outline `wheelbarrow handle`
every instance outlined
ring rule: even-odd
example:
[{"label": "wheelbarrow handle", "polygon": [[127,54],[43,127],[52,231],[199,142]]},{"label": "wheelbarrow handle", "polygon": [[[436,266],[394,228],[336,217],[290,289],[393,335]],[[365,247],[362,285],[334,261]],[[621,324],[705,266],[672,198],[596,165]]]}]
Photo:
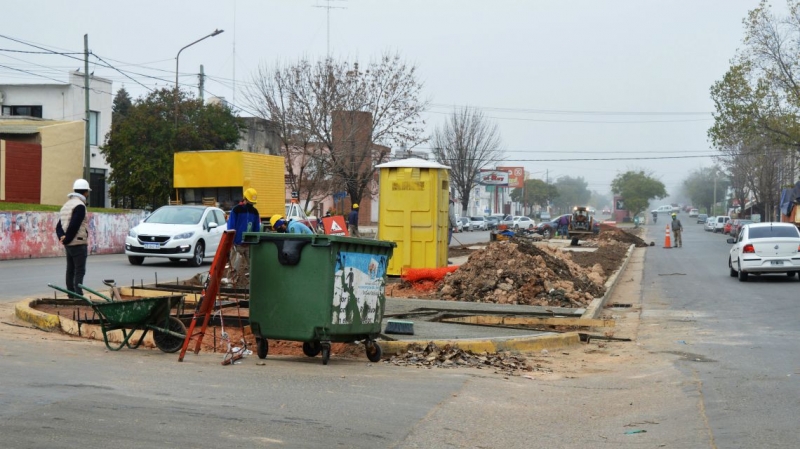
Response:
[{"label": "wheelbarrow handle", "polygon": [[100,297],[108,302],[114,302],[113,299],[106,296],[82,284],[79,284],[79,287],[90,292],[91,293],[96,295]]},{"label": "wheelbarrow handle", "polygon": [[62,288],[52,284],[47,284],[49,288],[50,287],[54,289],[75,297],[83,300],[87,302],[90,306],[94,306],[96,304],[88,298],[71,291],[64,288]]}]

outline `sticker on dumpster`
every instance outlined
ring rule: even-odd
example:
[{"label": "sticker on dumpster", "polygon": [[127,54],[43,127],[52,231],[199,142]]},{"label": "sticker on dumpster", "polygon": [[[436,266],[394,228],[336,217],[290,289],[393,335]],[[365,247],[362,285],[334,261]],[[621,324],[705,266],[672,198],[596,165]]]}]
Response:
[{"label": "sticker on dumpster", "polygon": [[332,315],[332,324],[346,325],[351,324],[367,324],[379,321],[382,314],[380,298],[384,297],[385,291],[385,276],[388,259],[385,255],[366,254],[340,251],[337,255],[337,260],[335,270]]}]

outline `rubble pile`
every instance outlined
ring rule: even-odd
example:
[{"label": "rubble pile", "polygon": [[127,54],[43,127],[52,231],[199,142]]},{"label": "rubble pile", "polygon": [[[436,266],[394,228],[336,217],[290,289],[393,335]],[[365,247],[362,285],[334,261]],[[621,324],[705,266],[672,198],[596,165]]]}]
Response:
[{"label": "rubble pile", "polygon": [[572,261],[570,256],[554,248],[520,239],[513,238],[509,241],[493,242],[487,247],[472,254],[467,262],[456,271],[446,276],[439,291],[439,299],[464,301],[566,307],[585,307],[595,298],[604,295],[605,269],[598,263],[588,269]]},{"label": "rubble pile", "polygon": [[440,349],[435,343],[431,342],[424,347],[418,344],[410,344],[404,352],[391,356],[385,363],[401,366],[411,366],[431,368],[447,368],[470,367],[481,369],[494,369],[496,374],[517,375],[522,371],[530,372],[538,368],[529,365],[525,357],[504,353],[487,353],[475,354],[471,351],[463,351],[456,346],[446,345]]},{"label": "rubble pile", "polygon": [[649,244],[639,237],[618,227],[601,224],[599,235],[588,236],[584,239],[591,241],[599,241],[599,246],[601,246],[605,243],[614,242],[620,242],[628,245],[633,244],[637,247],[643,247],[654,246]]},{"label": "rubble pile", "polygon": [[598,263],[602,268],[606,279],[613,274],[621,265],[625,258],[630,245],[629,243],[623,243],[615,241],[609,241],[597,246],[597,250],[590,252],[565,252],[565,256],[570,257],[572,261],[584,267],[594,268]]}]

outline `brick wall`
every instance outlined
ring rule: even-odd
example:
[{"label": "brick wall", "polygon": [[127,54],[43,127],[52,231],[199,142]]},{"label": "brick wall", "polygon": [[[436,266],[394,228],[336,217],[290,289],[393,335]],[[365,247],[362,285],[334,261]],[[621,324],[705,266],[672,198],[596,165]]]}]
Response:
[{"label": "brick wall", "polygon": [[42,148],[40,144],[32,144],[13,141],[5,141],[6,155],[6,166],[0,168],[5,171],[5,202],[29,203],[39,204],[41,196],[42,158]]}]

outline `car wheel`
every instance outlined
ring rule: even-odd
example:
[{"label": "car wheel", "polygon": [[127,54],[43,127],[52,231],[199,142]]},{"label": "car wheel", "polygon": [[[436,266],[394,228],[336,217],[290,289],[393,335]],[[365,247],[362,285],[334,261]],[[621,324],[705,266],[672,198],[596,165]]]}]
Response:
[{"label": "car wheel", "polygon": [[730,277],[737,277],[737,273],[738,274],[732,267],[732,262],[730,256],[729,258],[729,263],[728,261],[729,269],[729,273]]},{"label": "car wheel", "polygon": [[738,280],[741,282],[746,282],[748,278],[748,273],[744,272],[741,267],[741,262],[739,259],[738,263],[739,267],[738,274]]},{"label": "car wheel", "polygon": [[133,265],[142,265],[144,260],[144,257],[140,256],[128,256],[129,263]]},{"label": "car wheel", "polygon": [[198,241],[195,247],[194,253],[192,258],[188,261],[190,266],[194,267],[198,267],[202,265],[204,257],[204,245],[202,241]]},{"label": "car wheel", "polygon": [[514,226],[514,231],[519,231],[519,226],[517,225]]},{"label": "car wheel", "polygon": [[551,232],[549,228],[545,228],[547,229],[544,229],[542,234],[544,239],[550,239],[551,235]]}]

